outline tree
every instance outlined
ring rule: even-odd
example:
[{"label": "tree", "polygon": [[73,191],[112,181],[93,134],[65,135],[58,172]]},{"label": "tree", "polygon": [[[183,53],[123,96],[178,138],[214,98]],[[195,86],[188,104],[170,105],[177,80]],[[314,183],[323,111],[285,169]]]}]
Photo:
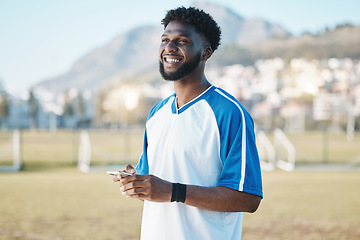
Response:
[{"label": "tree", "polygon": [[30,90],[29,95],[30,95],[29,98],[28,102],[29,106],[29,111],[30,123],[30,127],[33,128],[37,128],[38,124],[38,117],[37,119],[38,111],[38,102],[34,95],[33,90]]},{"label": "tree", "polygon": [[0,124],[3,128],[6,127],[7,123],[8,123],[9,109],[9,103],[8,101],[6,92],[2,85],[1,80],[0,82]]},{"label": "tree", "polygon": [[85,122],[85,105],[84,100],[82,96],[82,94],[78,94],[76,103],[76,107],[77,123],[77,128],[82,127],[84,126]]},{"label": "tree", "polygon": [[65,91],[63,95],[64,95],[64,103],[63,101],[64,107],[64,111],[63,116],[65,120],[65,126],[68,127],[74,128],[75,127],[74,118],[73,120],[74,116],[73,100],[72,98],[69,90],[67,91]]},{"label": "tree", "polygon": [[97,94],[94,109],[95,107],[94,111],[95,113],[93,119],[95,123],[96,126],[102,126],[105,125],[103,124],[108,122],[104,119],[106,119],[107,113],[105,109],[104,108],[104,102],[108,93],[108,90],[106,89],[101,89]]}]

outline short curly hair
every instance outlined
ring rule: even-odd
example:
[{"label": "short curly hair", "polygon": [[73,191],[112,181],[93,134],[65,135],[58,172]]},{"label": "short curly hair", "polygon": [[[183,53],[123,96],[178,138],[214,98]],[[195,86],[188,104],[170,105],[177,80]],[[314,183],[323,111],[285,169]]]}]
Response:
[{"label": "short curly hair", "polygon": [[202,10],[192,7],[187,8],[183,7],[179,7],[179,8],[168,11],[164,18],[161,22],[164,26],[164,30],[170,22],[174,20],[193,25],[198,33],[199,33],[203,36],[208,40],[213,51],[217,49],[220,44],[221,33],[221,29],[213,18],[207,13]]}]

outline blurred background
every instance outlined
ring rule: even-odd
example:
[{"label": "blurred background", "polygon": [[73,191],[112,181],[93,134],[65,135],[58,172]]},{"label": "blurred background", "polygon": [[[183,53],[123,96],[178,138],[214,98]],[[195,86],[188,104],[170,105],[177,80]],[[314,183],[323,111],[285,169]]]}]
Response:
[{"label": "blurred background", "polygon": [[[158,49],[163,28],[160,22],[167,10],[181,6],[194,6],[209,12],[222,28],[221,46],[207,63],[206,74],[209,81],[233,94],[254,118],[260,157],[264,174],[265,196],[276,198],[277,205],[267,204],[244,223],[244,235],[251,239],[360,239],[360,233],[355,226],[360,224],[357,189],[359,184],[360,154],[360,3],[354,0],[334,1],[309,1],[291,2],[283,0],[265,1],[160,1],[44,1],[0,0],[0,190],[5,195],[0,200],[0,239],[81,239],[96,235],[95,239],[116,239],[106,231],[90,231],[91,226],[99,224],[105,229],[116,229],[120,233],[126,232],[124,239],[138,239],[140,224],[141,204],[126,202],[134,216],[133,225],[120,228],[105,217],[101,211],[112,213],[112,207],[125,200],[118,196],[112,200],[97,197],[118,193],[108,176],[102,176],[105,170],[118,169],[128,163],[135,164],[141,154],[145,120],[152,106],[173,92],[172,84],[164,81],[158,72]],[[310,202],[301,209],[320,205],[313,197],[323,190],[321,197],[332,199],[320,213],[311,209],[303,219],[292,205],[303,198]],[[64,206],[74,206],[73,213],[86,204],[100,211],[76,212],[77,216],[64,213]],[[347,202],[330,194],[333,185],[346,192]],[[64,183],[63,175],[72,180],[54,189],[53,198],[45,192],[54,187],[49,183],[55,181]],[[82,185],[90,184],[98,186],[97,195],[92,191],[78,192]],[[31,196],[33,204],[27,205],[24,197],[17,189]],[[40,200],[46,208],[31,211]],[[35,224],[40,221],[42,226],[56,224],[52,231]],[[343,206],[332,212],[332,206],[340,201]],[[117,205],[116,213],[122,215],[127,211]],[[293,187],[310,191],[294,193]],[[38,180],[38,176],[50,180],[48,184]],[[74,221],[75,227],[66,226],[67,221]],[[19,186],[28,180],[29,188]],[[254,230],[259,222],[263,223],[259,230]],[[92,201],[82,202],[89,195]],[[344,228],[336,228],[341,223],[345,223]],[[309,231],[314,224],[319,228]],[[55,197],[67,203],[56,202]],[[289,201],[284,200],[293,192]],[[108,205],[97,205],[109,201]]]}]

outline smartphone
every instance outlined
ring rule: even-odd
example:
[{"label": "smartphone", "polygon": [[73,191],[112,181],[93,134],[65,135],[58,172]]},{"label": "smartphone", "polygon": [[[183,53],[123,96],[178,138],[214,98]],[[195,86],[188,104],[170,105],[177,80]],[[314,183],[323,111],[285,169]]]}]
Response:
[{"label": "smartphone", "polygon": [[107,174],[112,175],[122,174],[121,175],[122,177],[131,176],[132,174],[122,171],[107,171]]}]

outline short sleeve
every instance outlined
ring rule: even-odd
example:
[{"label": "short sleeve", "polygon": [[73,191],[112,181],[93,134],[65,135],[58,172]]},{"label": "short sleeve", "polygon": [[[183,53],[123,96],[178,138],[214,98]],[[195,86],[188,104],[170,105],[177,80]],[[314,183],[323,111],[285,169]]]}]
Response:
[{"label": "short sleeve", "polygon": [[223,164],[223,168],[219,179],[218,186],[223,186],[263,197],[261,171],[259,158],[255,140],[254,125],[253,121],[250,115],[237,100],[223,90],[217,89],[216,92],[218,95],[212,97],[209,103],[213,110],[216,117],[220,135],[220,157]]}]

